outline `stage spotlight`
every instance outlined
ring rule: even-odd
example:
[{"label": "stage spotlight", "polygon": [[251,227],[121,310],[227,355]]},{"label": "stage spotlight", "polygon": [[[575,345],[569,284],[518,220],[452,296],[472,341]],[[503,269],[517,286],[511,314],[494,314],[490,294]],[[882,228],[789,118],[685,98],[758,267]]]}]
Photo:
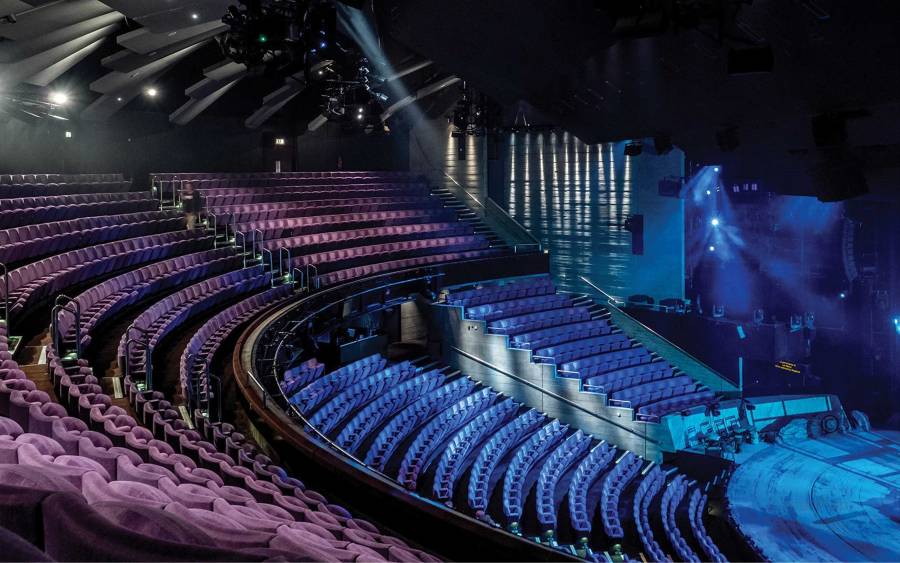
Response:
[{"label": "stage spotlight", "polygon": [[897,316],[893,318],[893,323],[897,334],[900,335],[900,316]]},{"label": "stage spotlight", "polygon": [[706,193],[707,196],[710,196],[712,192],[710,191],[712,190],[707,189],[705,193]]},{"label": "stage spotlight", "polygon": [[720,221],[719,218],[713,218],[710,222],[710,223],[713,227],[717,227],[720,225]]},{"label": "stage spotlight", "polygon": [[839,298],[842,299],[846,299],[847,295],[847,293],[843,291],[842,290],[839,294]]},{"label": "stage spotlight", "polygon": [[150,87],[144,90],[147,97],[153,98],[157,96],[159,92],[158,91],[155,87]]},{"label": "stage spotlight", "polygon": [[196,20],[200,19],[199,18],[199,14],[195,12],[191,14],[191,19]]},{"label": "stage spotlight", "polygon": [[708,248],[708,249],[710,252],[714,252],[715,251],[715,247],[714,245],[710,245]]},{"label": "stage spotlight", "polygon": [[116,101],[120,103],[123,102],[123,98],[120,96],[116,98]]},{"label": "stage spotlight", "polygon": [[718,173],[720,170],[721,169],[717,166],[716,165],[713,169],[714,172]]},{"label": "stage spotlight", "polygon": [[50,94],[49,99],[53,104],[62,106],[67,104],[69,101],[68,95],[64,92],[57,91]]}]

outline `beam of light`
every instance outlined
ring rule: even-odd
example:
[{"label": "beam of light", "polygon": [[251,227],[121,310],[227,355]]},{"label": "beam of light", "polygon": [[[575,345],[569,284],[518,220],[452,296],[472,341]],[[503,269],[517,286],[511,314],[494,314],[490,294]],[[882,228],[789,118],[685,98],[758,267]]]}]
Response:
[{"label": "beam of light", "polygon": [[49,97],[50,102],[56,105],[63,106],[67,105],[69,101],[69,97],[67,93],[60,91],[55,91],[50,94]]}]

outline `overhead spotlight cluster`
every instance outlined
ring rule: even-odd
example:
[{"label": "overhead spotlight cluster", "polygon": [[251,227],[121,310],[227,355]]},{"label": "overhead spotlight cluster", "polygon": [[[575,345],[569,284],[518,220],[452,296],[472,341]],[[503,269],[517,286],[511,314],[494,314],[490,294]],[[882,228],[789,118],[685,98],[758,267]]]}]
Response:
[{"label": "overhead spotlight cluster", "polygon": [[27,122],[31,122],[46,119],[52,119],[62,121],[68,121],[68,107],[72,101],[69,93],[61,90],[48,91],[43,89],[23,87],[14,91],[0,92],[0,117],[10,116]]},{"label": "overhead spotlight cluster", "polygon": [[364,58],[358,58],[355,75],[348,76],[342,75],[340,67],[331,63],[325,64],[315,70],[314,75],[310,77],[311,85],[319,89],[321,102],[321,114],[330,121],[341,122],[346,128],[374,128],[381,125],[380,115],[383,110],[382,104],[388,100],[388,95],[372,90],[375,82]]},{"label": "overhead spotlight cluster", "polygon": [[216,38],[224,54],[236,62],[254,66],[265,63],[280,67],[305,61],[308,54],[330,49],[334,43],[336,23],[335,7],[331,2],[320,0],[239,0],[239,4],[229,6],[222,20],[230,29]]}]

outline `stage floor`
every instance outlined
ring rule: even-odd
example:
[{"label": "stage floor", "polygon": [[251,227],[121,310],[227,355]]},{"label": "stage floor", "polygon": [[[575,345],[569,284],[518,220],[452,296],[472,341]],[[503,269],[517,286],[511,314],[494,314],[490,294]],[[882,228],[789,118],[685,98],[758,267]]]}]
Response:
[{"label": "stage floor", "polygon": [[874,431],[870,433],[834,434],[820,440],[807,440],[794,444],[776,444],[762,448],[742,462],[732,477],[727,491],[732,513],[745,534],[754,540],[767,558],[776,561],[900,561],[900,432]]}]

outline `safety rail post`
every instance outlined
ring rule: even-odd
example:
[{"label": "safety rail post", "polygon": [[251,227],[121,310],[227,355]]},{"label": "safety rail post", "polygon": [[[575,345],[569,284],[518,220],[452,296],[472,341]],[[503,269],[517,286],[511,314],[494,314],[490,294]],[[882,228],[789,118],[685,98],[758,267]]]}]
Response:
[{"label": "safety rail post", "polygon": [[235,245],[237,245],[237,238],[239,234],[241,237],[241,242],[243,261],[243,268],[247,268],[246,244],[246,233],[242,232],[235,232]]},{"label": "safety rail post", "polygon": [[162,189],[161,182],[156,175],[151,175],[151,197],[155,199],[158,193],[160,202],[159,205],[161,211],[162,209],[162,194],[161,196]]},{"label": "safety rail post", "polygon": [[[256,258],[257,233],[259,233],[259,245],[262,250],[262,245],[264,241],[264,233],[261,229],[257,229],[253,229],[253,239],[252,237],[253,244],[251,248],[254,258]],[[263,252],[260,250],[260,256]]]},{"label": "safety rail post", "polygon": [[187,381],[187,396],[186,398],[189,412],[193,412],[194,408],[194,400],[196,396],[196,391],[194,385],[194,361],[195,355],[191,353],[187,355],[186,362],[187,372],[188,376]]},{"label": "safety rail post", "polygon": [[3,315],[2,319],[7,329],[7,334],[11,335],[10,331],[9,314],[9,276],[8,269],[5,263],[0,262],[0,271],[2,271],[3,285]]},{"label": "safety rail post", "polygon": [[[285,276],[285,266],[287,267],[288,281],[293,283],[293,276],[290,270],[292,257],[291,255],[290,248],[284,246],[280,246],[278,250],[279,260],[279,276]],[[286,265],[282,258],[285,253],[287,254],[287,258]]]},{"label": "safety rail post", "polygon": [[[216,384],[216,402],[217,406],[216,413],[216,418],[215,422],[221,422],[222,418],[222,381],[220,377],[209,372],[209,367],[207,363],[207,386],[210,387],[209,381],[214,380]],[[210,402],[207,397],[207,412],[210,412]]]},{"label": "safety rail post", "polygon": [[304,270],[300,267],[293,267],[291,271],[293,280],[296,281],[296,278],[292,275],[295,273],[299,273],[299,281],[300,289],[303,289],[305,277]]},{"label": "safety rail post", "polygon": [[133,339],[129,337],[126,342],[125,359],[125,373],[126,377],[130,375],[130,353],[129,342],[135,342],[144,346],[145,360],[145,389],[148,390],[152,389],[152,352],[150,348],[148,339],[149,333],[146,329],[136,326],[132,323],[126,330],[126,335],[135,330],[141,334],[142,339]]},{"label": "safety rail post", "polygon": [[276,277],[274,273],[274,257],[272,252],[268,249],[264,248],[262,255],[262,262],[265,269],[265,255],[268,254],[269,258],[268,262],[270,275],[270,283],[271,287],[275,287],[275,283]]},{"label": "safety rail post", "polygon": [[[58,354],[62,355],[63,335],[59,334],[58,325],[58,313],[62,311],[67,311],[73,314],[75,321],[75,349],[76,359],[80,359],[81,355],[81,336],[80,332],[81,320],[81,311],[80,304],[74,299],[64,294],[59,294],[54,301],[54,305],[51,311],[51,341],[53,342]],[[74,306],[74,310],[70,308]]]},{"label": "safety rail post", "polygon": [[306,269],[306,276],[307,288],[311,293],[313,290],[313,279],[309,271],[311,267],[315,271],[315,289],[318,289],[318,276],[319,276],[317,267],[313,264],[307,264]]},{"label": "safety rail post", "polygon": [[216,213],[207,213],[207,221],[206,230],[209,231],[211,225],[214,237],[213,241],[214,245],[214,249],[218,247],[218,221]]}]

